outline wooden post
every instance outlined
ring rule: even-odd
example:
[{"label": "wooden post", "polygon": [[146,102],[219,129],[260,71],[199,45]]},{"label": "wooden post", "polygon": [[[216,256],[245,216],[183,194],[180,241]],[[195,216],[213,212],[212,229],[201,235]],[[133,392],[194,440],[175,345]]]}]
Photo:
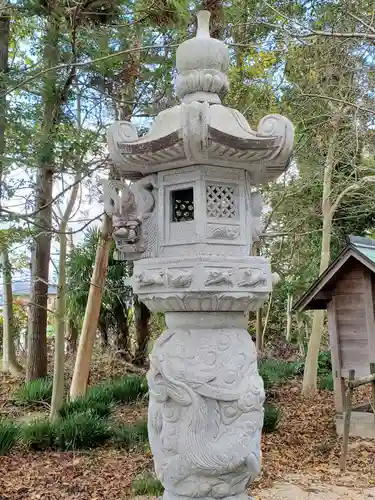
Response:
[{"label": "wooden post", "polygon": [[374,362],[375,358],[375,327],[374,304],[374,300],[372,284],[372,277],[373,273],[368,269],[364,269],[364,278],[363,297],[365,308],[366,325],[368,340],[368,346],[369,360]]},{"label": "wooden post", "polygon": [[[375,380],[373,380],[372,383],[372,408],[374,416],[374,420],[375,418]],[[375,363],[371,362],[373,363],[370,363],[370,372],[371,374],[375,374]]]},{"label": "wooden post", "polygon": [[332,367],[334,387],[334,391],[335,409],[337,414],[343,413],[345,409],[345,392],[344,381],[341,372],[342,365],[341,360],[339,341],[337,321],[336,302],[336,298],[334,295],[327,306],[328,320],[328,325],[330,342],[330,346],[332,358]]},{"label": "wooden post", "polygon": [[354,381],[355,375],[355,371],[350,369],[349,374],[349,381],[346,400],[346,407],[344,423],[343,436],[343,440],[342,451],[340,459],[340,468],[341,472],[345,472],[346,468],[346,461],[348,450],[348,446],[350,430],[350,422],[352,407],[352,401],[354,388],[350,382]]},{"label": "wooden post", "polygon": [[89,293],[76,357],[74,370],[70,390],[70,398],[73,400],[85,395],[88,382],[91,358],[97,330],[98,321],[100,313],[102,293],[107,273],[109,252],[111,244],[112,220],[108,215],[104,215],[100,238],[97,246],[96,253],[95,262],[91,279]]}]

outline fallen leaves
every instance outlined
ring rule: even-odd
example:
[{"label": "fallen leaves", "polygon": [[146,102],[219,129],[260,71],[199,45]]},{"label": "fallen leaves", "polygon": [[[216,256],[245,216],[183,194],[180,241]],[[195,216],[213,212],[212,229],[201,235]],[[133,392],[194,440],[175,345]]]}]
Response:
[{"label": "fallen leaves", "polygon": [[[274,392],[275,403],[282,409],[280,426],[277,432],[264,435],[262,441],[263,462],[261,475],[252,488],[253,496],[276,481],[285,481],[286,477],[310,487],[323,482],[344,486],[368,487],[375,484],[374,476],[375,464],[375,441],[351,438],[347,465],[349,471],[343,476],[338,469],[341,441],[336,434],[334,421],[335,413],[332,392],[322,391],[312,398],[304,399],[300,393],[300,382],[294,381]],[[124,452],[109,447],[84,453],[64,453],[50,452],[30,453],[19,449],[9,456],[0,457],[0,500],[123,500],[130,497],[131,481],[141,472],[152,469],[152,458],[149,448],[144,453]],[[112,419],[132,423],[146,418],[148,408],[144,405],[140,404],[116,409]],[[8,411],[5,400],[14,381],[3,378],[6,383],[2,388],[3,411]],[[358,404],[370,396],[364,391],[356,391],[355,397]]]},{"label": "fallen leaves", "polygon": [[[335,410],[332,392],[322,391],[310,398],[304,398],[301,394],[299,381],[293,381],[288,385],[277,390],[275,394],[276,404],[281,407],[282,411],[280,426],[277,432],[263,435],[262,442],[263,464],[261,476],[252,487],[255,491],[269,486],[276,480],[283,480],[292,473],[310,477],[312,482],[318,478],[323,482],[340,485],[346,481],[352,484],[354,476],[356,485],[365,487],[370,486],[374,476],[375,464],[375,441],[354,438],[350,439],[349,453],[347,464],[348,474],[342,475],[339,470],[339,461],[342,439],[337,436],[335,426]],[[361,403],[368,398],[368,390],[356,391],[356,402]]]},{"label": "fallen leaves", "polygon": [[124,453],[111,449],[107,449],[83,454],[67,453],[23,453],[19,451],[9,456],[0,458],[0,489],[2,496],[2,500],[52,500],[67,499],[92,500],[96,498],[104,498],[108,500],[121,500],[127,498],[133,478],[141,471],[150,468],[151,460],[139,454]]}]

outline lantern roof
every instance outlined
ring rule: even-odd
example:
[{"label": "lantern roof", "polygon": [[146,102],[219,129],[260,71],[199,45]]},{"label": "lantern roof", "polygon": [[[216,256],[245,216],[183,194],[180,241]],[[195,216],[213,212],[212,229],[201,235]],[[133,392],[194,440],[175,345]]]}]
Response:
[{"label": "lantern roof", "polygon": [[180,104],[159,113],[148,133],[139,138],[135,125],[126,121],[118,121],[108,128],[108,146],[110,155],[115,164],[125,177],[131,180],[161,171],[200,164],[244,169],[249,172],[254,184],[267,182],[278,177],[288,165],[292,151],[294,135],[293,126],[287,118],[277,114],[268,115],[260,121],[256,131],[252,130],[246,119],[239,111],[222,105],[221,99],[229,89],[227,73],[229,66],[229,54],[227,46],[222,42],[210,37],[209,28],[210,12],[201,10],[197,15],[198,24],[196,36],[182,43],[177,49],[176,58],[177,75],[175,85],[177,97],[181,100]]}]

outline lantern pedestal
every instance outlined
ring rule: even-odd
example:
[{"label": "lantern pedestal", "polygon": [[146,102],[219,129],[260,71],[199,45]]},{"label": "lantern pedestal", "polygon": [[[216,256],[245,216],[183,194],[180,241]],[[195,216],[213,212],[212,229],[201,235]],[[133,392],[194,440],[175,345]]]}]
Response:
[{"label": "lantern pedestal", "polygon": [[254,344],[246,329],[247,321],[243,313],[211,312],[192,312],[188,313],[166,313],[167,329],[155,343],[150,359],[150,368],[148,379],[150,393],[148,426],[150,442],[154,457],[155,470],[165,489],[164,500],[185,500],[193,498],[207,499],[220,498],[235,500],[247,500],[246,486],[260,473],[260,443],[263,418],[263,407],[264,397],[263,382],[257,371],[257,359]]}]

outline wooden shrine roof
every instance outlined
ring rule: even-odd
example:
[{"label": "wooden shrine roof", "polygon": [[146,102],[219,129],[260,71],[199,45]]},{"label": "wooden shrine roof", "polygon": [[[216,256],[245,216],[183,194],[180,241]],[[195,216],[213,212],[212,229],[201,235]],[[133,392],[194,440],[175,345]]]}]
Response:
[{"label": "wooden shrine roof", "polygon": [[327,303],[331,300],[332,292],[338,279],[342,277],[350,265],[350,260],[354,259],[358,261],[372,272],[375,273],[375,240],[356,236],[349,236],[347,245],[334,261],[330,265],[326,270],[310,287],[293,306],[293,311],[298,311],[320,309],[326,309]]}]

